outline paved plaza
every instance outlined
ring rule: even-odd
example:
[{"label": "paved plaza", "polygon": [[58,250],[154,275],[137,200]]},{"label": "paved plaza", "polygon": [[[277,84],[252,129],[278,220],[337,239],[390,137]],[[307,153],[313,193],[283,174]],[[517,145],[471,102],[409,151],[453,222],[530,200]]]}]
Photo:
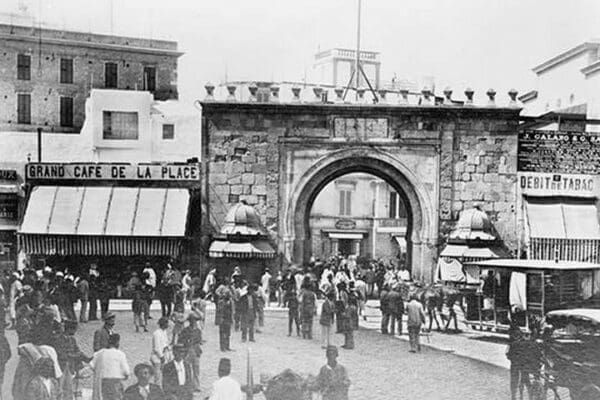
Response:
[{"label": "paved plaza", "polygon": [[[352,384],[350,390],[350,399],[500,399],[509,399],[509,378],[507,369],[489,363],[434,349],[431,345],[440,343],[441,335],[429,338],[429,347],[425,346],[421,354],[409,354],[407,341],[382,335],[369,327],[373,324],[366,323],[355,334],[356,350],[340,350],[339,362],[347,367]],[[225,354],[218,351],[218,330],[214,323],[214,311],[209,309],[201,367],[203,388],[200,398],[204,399],[209,394],[211,383],[217,379],[217,365],[220,357],[225,356],[232,358],[232,375],[242,383],[246,383],[246,349],[250,349],[255,382],[259,381],[261,374],[274,375],[288,368],[305,375],[310,374],[316,375],[319,369],[325,362],[324,352],[321,348],[317,331],[319,327],[317,318],[313,340],[303,340],[295,336],[287,337],[287,312],[283,310],[267,310],[266,325],[257,336],[257,341],[248,345],[240,342],[240,332],[235,332],[232,338],[232,348],[236,350]],[[151,348],[151,333],[135,333],[131,311],[117,311],[116,329],[122,336],[121,349],[125,352],[131,366],[149,359]],[[90,355],[94,330],[101,326],[100,321],[82,325],[77,335],[82,349]],[[10,399],[10,389],[17,359],[14,355],[7,365],[6,381],[3,391],[3,399]],[[159,312],[153,310],[150,331],[156,328]],[[6,331],[13,350],[17,338],[14,331]],[[375,309],[367,309],[369,319],[376,322],[377,314]],[[335,345],[343,344],[343,335],[334,335]],[[480,344],[465,337],[467,347],[475,347]],[[422,342],[427,345],[428,338],[423,337]],[[89,381],[85,381],[83,387],[89,387]],[[261,394],[255,399],[264,399]],[[461,340],[456,337],[451,340]]]}]

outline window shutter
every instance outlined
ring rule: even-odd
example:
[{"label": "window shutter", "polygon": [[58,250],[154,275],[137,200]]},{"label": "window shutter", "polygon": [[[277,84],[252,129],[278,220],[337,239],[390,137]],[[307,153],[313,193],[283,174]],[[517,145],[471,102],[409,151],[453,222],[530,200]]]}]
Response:
[{"label": "window shutter", "polygon": [[344,205],[345,199],[345,192],[343,191],[339,191],[339,214],[341,215],[345,215],[345,209]]},{"label": "window shutter", "polygon": [[346,215],[351,215],[352,211],[351,210],[351,196],[352,192],[350,191],[346,191]]}]

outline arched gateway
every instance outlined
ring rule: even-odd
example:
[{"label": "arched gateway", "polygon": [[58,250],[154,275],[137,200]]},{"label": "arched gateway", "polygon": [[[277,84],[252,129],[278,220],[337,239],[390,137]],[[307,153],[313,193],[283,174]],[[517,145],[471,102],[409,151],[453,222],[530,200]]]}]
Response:
[{"label": "arched gateway", "polygon": [[517,222],[514,207],[516,192],[516,152],[519,108],[459,106],[409,106],[306,103],[252,103],[207,101],[203,103],[202,148],[202,193],[206,210],[203,216],[204,244],[211,241],[211,232],[218,232],[229,208],[241,201],[253,206],[257,211],[282,262],[304,263],[310,257],[312,244],[308,224],[309,213],[316,196],[327,183],[348,173],[364,172],[381,178],[394,188],[403,199],[408,211],[407,249],[409,265],[415,278],[426,280],[431,279],[442,239],[453,227],[461,210],[478,206],[490,214],[503,241],[510,247],[516,242]]}]

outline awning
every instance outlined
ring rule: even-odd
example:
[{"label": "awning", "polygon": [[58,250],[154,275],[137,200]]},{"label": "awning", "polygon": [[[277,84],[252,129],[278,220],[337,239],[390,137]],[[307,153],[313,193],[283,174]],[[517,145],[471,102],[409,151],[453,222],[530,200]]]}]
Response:
[{"label": "awning", "polygon": [[407,242],[404,236],[393,236],[394,239],[403,253],[405,253],[407,250]]},{"label": "awning", "polygon": [[528,200],[526,206],[530,237],[535,238],[572,239],[600,239],[600,225],[598,221],[598,212],[596,206],[592,202],[574,201],[564,202],[558,201],[554,202],[544,201]]},{"label": "awning", "polygon": [[17,194],[21,191],[18,184],[0,184],[0,194]]},{"label": "awning", "polygon": [[346,239],[359,240],[363,239],[364,235],[361,233],[348,233],[328,232],[329,238],[336,239]]},{"label": "awning", "polygon": [[472,247],[468,245],[448,244],[443,250],[440,254],[440,257],[461,258],[476,258],[481,259],[500,258],[506,256],[505,251],[500,248],[492,247]]},{"label": "awning", "polygon": [[31,254],[132,255],[177,255],[180,239],[184,237],[189,203],[189,193],[186,189],[170,188],[93,187],[49,186],[37,186],[32,190],[23,221],[19,231],[25,251]]},{"label": "awning", "polygon": [[211,243],[209,250],[209,257],[214,258],[275,258],[275,252],[268,242],[265,240],[259,240],[244,242],[231,242],[226,240],[218,239]]}]

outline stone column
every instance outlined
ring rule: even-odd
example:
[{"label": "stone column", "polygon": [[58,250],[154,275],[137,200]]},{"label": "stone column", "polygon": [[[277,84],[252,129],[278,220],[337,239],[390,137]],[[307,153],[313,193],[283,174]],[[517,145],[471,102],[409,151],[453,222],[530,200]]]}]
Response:
[{"label": "stone column", "polygon": [[338,248],[339,242],[338,244],[338,239],[332,238],[330,238],[331,242],[331,255],[337,255],[339,251],[339,246]]}]

